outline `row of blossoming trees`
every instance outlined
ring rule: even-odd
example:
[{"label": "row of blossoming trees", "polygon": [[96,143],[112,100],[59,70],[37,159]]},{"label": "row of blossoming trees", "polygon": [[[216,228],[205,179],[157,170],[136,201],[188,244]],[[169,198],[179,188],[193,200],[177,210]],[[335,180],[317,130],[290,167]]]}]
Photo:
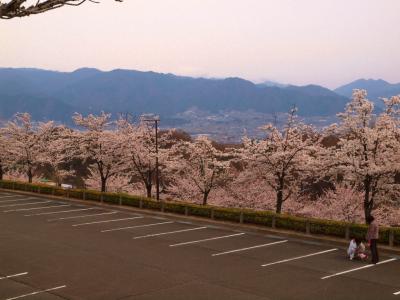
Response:
[{"label": "row of blossoming trees", "polygon": [[374,106],[366,97],[366,90],[355,90],[351,101],[347,106],[345,112],[338,115],[340,122],[320,131],[301,122],[297,117],[295,109],[291,110],[283,129],[269,124],[264,126],[265,139],[242,138],[244,143],[230,147],[216,144],[203,135],[193,140],[174,131],[162,132],[159,136],[160,151],[156,154],[154,129],[144,119],[133,122],[125,117],[112,122],[109,114],[83,116],[77,113],[73,116],[74,123],[81,129],[75,130],[52,122],[34,123],[28,113],[18,114],[0,130],[0,180],[5,173],[9,177],[22,174],[31,182],[36,177],[42,177],[44,170],[50,170],[53,180],[59,184],[67,178],[75,176],[74,164],[84,165],[87,170],[86,185],[104,190],[144,193],[151,198],[154,187],[156,168],[155,161],[158,154],[162,197],[166,199],[179,199],[207,204],[263,209],[274,209],[278,214],[283,211],[309,216],[352,221],[359,221],[373,213],[386,223],[399,223],[400,167],[400,95],[383,100],[386,107],[378,114],[374,114]]}]

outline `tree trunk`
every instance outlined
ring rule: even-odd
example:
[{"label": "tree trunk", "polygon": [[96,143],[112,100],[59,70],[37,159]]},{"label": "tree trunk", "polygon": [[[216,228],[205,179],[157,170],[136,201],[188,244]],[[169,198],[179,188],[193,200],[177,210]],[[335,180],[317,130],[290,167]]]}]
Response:
[{"label": "tree trunk", "polygon": [[203,203],[202,203],[204,206],[207,205],[208,196],[210,191],[207,191],[203,193]]},{"label": "tree trunk", "polygon": [[366,176],[364,180],[364,209],[365,221],[371,216],[373,204],[373,201],[370,196],[371,190],[371,180],[370,176]]},{"label": "tree trunk", "polygon": [[150,183],[146,183],[145,185],[146,189],[147,197],[150,198],[152,197],[152,184]]},{"label": "tree trunk", "polygon": [[0,180],[3,180],[3,168],[1,164],[0,165]]},{"label": "tree trunk", "polygon": [[149,165],[149,170],[147,172],[147,181],[145,181],[145,185],[147,194],[147,197],[150,198],[152,197],[152,172],[150,168],[150,166]]},{"label": "tree trunk", "polygon": [[276,193],[277,200],[276,205],[276,213],[279,214],[280,214],[282,210],[283,200],[283,194],[284,182],[284,178],[282,177],[280,178],[279,179],[279,184],[278,189]]},{"label": "tree trunk", "polygon": [[276,194],[277,198],[276,209],[276,213],[280,214],[282,210],[283,200],[283,194],[282,190],[278,190]]},{"label": "tree trunk", "polygon": [[27,177],[28,175],[28,182],[31,183],[32,183],[33,179],[33,176],[31,168],[28,168]]},{"label": "tree trunk", "polygon": [[106,183],[107,179],[105,178],[101,178],[101,192],[106,192]]}]

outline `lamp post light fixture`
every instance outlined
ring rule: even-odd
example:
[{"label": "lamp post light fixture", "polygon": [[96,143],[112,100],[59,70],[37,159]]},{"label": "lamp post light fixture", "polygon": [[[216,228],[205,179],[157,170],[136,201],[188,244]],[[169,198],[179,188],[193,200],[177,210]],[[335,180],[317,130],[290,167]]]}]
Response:
[{"label": "lamp post light fixture", "polygon": [[145,122],[154,122],[155,132],[155,140],[156,160],[156,166],[155,164],[156,170],[156,198],[158,202],[160,200],[159,196],[160,192],[159,186],[160,188],[159,179],[159,171],[158,152],[158,129],[160,120],[159,116],[155,115],[147,115],[147,114],[141,116],[141,120]]}]

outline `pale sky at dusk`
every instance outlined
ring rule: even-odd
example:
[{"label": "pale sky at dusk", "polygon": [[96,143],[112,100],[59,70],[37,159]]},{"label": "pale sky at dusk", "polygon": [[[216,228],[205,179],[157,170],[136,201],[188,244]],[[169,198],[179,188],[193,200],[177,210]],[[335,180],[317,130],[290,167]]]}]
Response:
[{"label": "pale sky at dusk", "polygon": [[99,4],[87,3],[77,8],[68,7],[26,18],[0,21],[0,67],[33,67],[64,71],[70,71],[82,67],[94,67],[104,70],[119,68],[161,72],[192,76],[217,77],[237,76],[254,81],[271,80],[300,85],[314,83],[333,88],[359,78],[381,78],[391,82],[400,82],[400,0],[126,0],[122,3],[106,0]]}]

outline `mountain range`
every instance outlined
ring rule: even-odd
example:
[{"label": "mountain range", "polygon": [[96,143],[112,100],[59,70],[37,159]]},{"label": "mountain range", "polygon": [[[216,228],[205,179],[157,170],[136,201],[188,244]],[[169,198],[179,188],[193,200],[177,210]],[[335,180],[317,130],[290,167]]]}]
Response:
[{"label": "mountain range", "polygon": [[372,79],[360,79],[350,83],[337,88],[334,91],[338,94],[350,98],[352,94],[353,89],[363,89],[367,90],[368,94],[368,98],[372,101],[379,107],[383,107],[383,102],[380,98],[382,97],[387,98],[396,95],[400,95],[400,83],[394,84],[389,83],[381,79],[376,80]]},{"label": "mountain range", "polygon": [[8,119],[17,112],[27,111],[31,113],[35,119],[42,120],[51,119],[69,123],[72,114],[76,111],[83,113],[98,113],[102,111],[110,112],[114,114],[127,112],[137,115],[144,113],[155,113],[168,118],[193,108],[212,113],[220,111],[245,111],[250,110],[265,113],[287,112],[294,104],[298,107],[300,115],[309,116],[325,116],[334,114],[342,110],[348,99],[318,85],[298,86],[269,86],[262,84],[256,84],[240,78],[212,79],[186,77],[159,73],[117,69],[109,72],[104,72],[96,69],[84,68],[71,72],[60,72],[37,69],[28,69],[0,68],[0,118]]},{"label": "mountain range", "polygon": [[270,114],[287,112],[293,105],[297,106],[299,115],[306,118],[319,116],[328,117],[342,111],[349,100],[353,88],[366,88],[374,101],[381,96],[389,96],[400,93],[400,84],[391,84],[381,80],[358,80],[333,91],[317,85],[296,86],[292,85],[284,85],[274,82],[266,82],[258,84],[237,77],[221,79],[194,78],[160,73],[118,69],[106,72],[91,68],[82,68],[72,72],[61,72],[28,68],[0,68],[0,119],[9,119],[17,112],[29,112],[35,120],[54,120],[69,124],[73,112],[90,113],[109,112],[115,115],[119,113],[130,113],[136,116],[145,113],[155,113],[163,117],[164,124],[178,122],[179,116],[186,111],[195,110],[212,114],[231,111]]}]

